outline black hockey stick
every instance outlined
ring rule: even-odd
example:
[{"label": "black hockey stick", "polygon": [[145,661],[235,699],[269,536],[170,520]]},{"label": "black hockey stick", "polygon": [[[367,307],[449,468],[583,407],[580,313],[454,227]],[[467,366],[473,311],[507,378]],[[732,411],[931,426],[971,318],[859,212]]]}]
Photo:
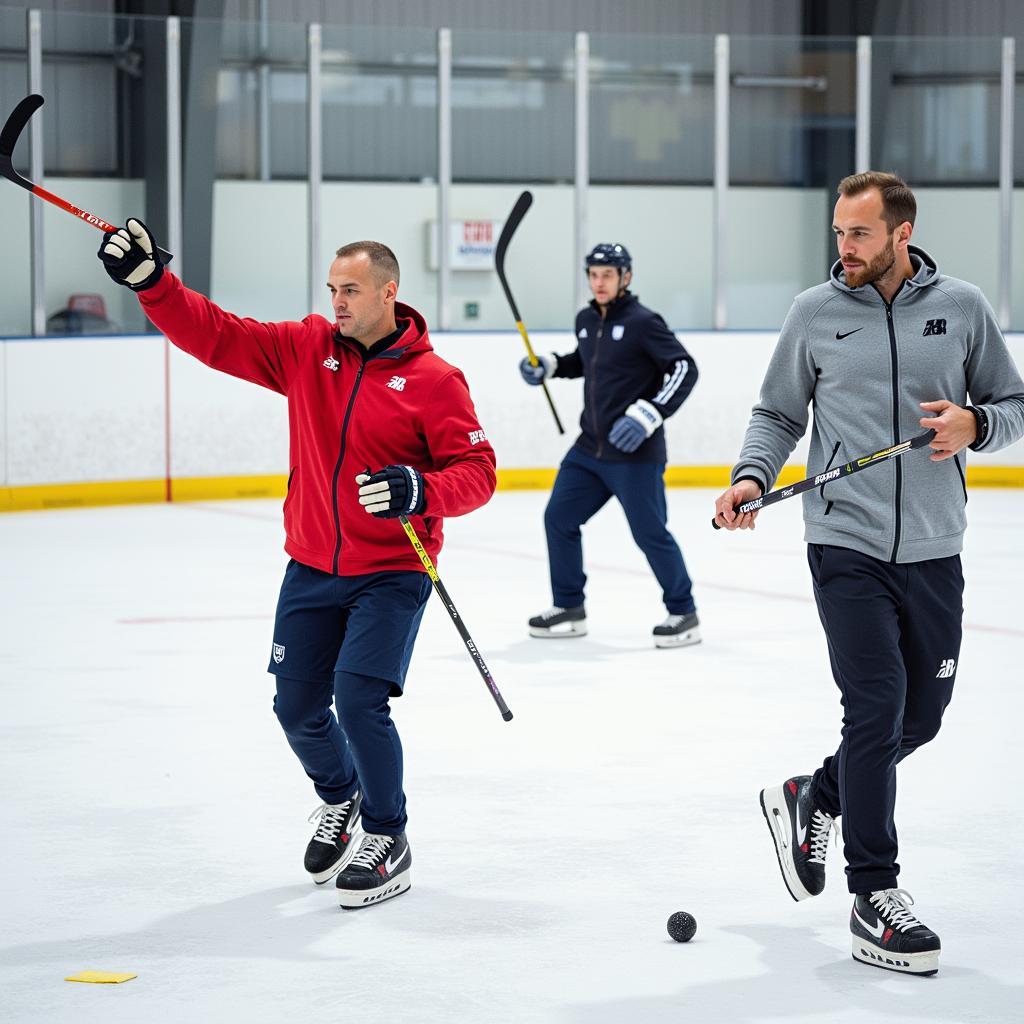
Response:
[{"label": "black hockey stick", "polygon": [[[505,272],[505,255],[512,237],[532,204],[533,198],[532,193],[527,190],[521,193],[516,202],[504,225],[495,250],[495,267],[518,329],[523,340],[532,366],[538,366],[538,360],[530,341],[508,283]],[[546,384],[542,379],[541,384],[559,433],[564,434],[565,432]]]},{"label": "black hockey stick", "polygon": [[[930,429],[905,442],[860,458],[805,479],[788,487],[770,492],[735,508],[734,512],[741,514],[752,512],[846,476],[851,475],[876,464],[901,456],[908,452],[926,446],[934,435],[934,431]],[[717,516],[711,520],[713,528],[717,530],[723,529],[716,521]]]},{"label": "black hockey stick", "polygon": [[[44,104],[44,98],[37,94],[30,94],[20,101],[9,116],[0,134],[0,175],[27,190],[35,196],[54,205],[106,233],[118,231],[118,227],[78,207],[20,175],[13,167],[13,151],[18,140],[31,117]],[[172,254],[158,246],[158,252],[164,264],[171,262]]]},{"label": "black hockey stick", "polygon": [[513,714],[506,704],[485,662],[441,580],[429,555],[426,551],[409,519],[404,515],[400,515],[399,520],[432,582],[435,590],[452,620],[505,721],[512,721]]}]

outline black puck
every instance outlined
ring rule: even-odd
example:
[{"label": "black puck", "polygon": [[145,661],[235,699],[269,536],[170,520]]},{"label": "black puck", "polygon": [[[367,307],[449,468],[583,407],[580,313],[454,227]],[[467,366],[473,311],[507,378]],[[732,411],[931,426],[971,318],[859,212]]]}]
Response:
[{"label": "black puck", "polygon": [[694,916],[684,911],[678,911],[671,915],[667,923],[667,930],[672,939],[678,942],[688,942],[695,934],[697,925]]}]

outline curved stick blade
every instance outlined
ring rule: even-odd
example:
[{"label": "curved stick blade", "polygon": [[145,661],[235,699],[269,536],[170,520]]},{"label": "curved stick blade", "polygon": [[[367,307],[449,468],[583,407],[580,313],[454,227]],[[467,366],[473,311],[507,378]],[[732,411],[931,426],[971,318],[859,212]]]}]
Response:
[{"label": "curved stick blade", "polygon": [[14,148],[25,127],[32,116],[44,104],[44,98],[37,94],[30,94],[20,101],[9,116],[3,128],[0,132],[0,157],[10,160],[13,154]]}]

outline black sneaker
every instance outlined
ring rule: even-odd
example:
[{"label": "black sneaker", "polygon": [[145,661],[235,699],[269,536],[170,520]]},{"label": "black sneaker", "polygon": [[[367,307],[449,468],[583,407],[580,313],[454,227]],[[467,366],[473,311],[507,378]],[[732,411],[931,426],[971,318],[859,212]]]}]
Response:
[{"label": "black sneaker", "polygon": [[411,850],[404,834],[390,836],[364,833],[358,849],[351,860],[338,876],[336,884],[341,907],[352,909],[372,905],[401,895],[411,887]]},{"label": "black sneaker", "polygon": [[683,615],[677,615],[671,614],[660,624],[653,629],[654,643],[656,648],[670,648],[697,644],[701,642],[698,617],[696,613],[690,613]]},{"label": "black sneaker", "polygon": [[528,620],[530,636],[538,638],[563,638],[583,636],[587,634],[585,607],[563,608],[555,606]]},{"label": "black sneaker", "polygon": [[894,971],[929,976],[937,973],[941,945],[938,936],[918,920],[910,910],[914,900],[905,890],[893,888],[856,896],[851,914],[852,952],[854,959],[878,967]]},{"label": "black sneaker", "polygon": [[314,882],[319,885],[329,881],[348,861],[358,845],[358,838],[361,831],[360,822],[361,793],[357,792],[353,797],[337,805],[323,804],[309,816],[310,823],[319,819],[316,831],[306,849],[304,861],[305,870],[310,873]]},{"label": "black sneaker", "polygon": [[829,836],[834,827],[834,819],[819,808],[814,806],[811,796],[811,776],[799,776],[788,780],[780,786],[763,789],[760,794],[760,803],[774,842],[779,865],[785,882],[794,900],[799,901],[821,893],[825,883],[825,863]]}]

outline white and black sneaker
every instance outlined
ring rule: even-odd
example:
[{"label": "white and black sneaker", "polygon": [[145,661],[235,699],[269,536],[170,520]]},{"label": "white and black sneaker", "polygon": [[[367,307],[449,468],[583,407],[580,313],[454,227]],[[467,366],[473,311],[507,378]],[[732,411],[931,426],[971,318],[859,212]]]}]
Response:
[{"label": "white and black sneaker", "polygon": [[829,836],[835,827],[833,818],[814,805],[811,795],[811,776],[800,776],[789,779],[781,785],[764,789],[760,794],[761,807],[771,833],[783,878],[794,900],[799,901],[821,893],[825,884],[825,865]]},{"label": "white and black sneaker", "polygon": [[682,615],[670,614],[664,621],[653,629],[654,643],[656,648],[668,648],[686,646],[700,643],[699,619],[695,612]]},{"label": "white and black sneaker", "polygon": [[373,905],[403,894],[411,888],[411,850],[404,833],[394,836],[364,833],[359,847],[351,860],[338,876],[336,884],[341,907],[351,909]]},{"label": "white and black sneaker", "polygon": [[905,890],[893,888],[856,896],[851,914],[852,952],[854,959],[881,968],[898,972],[933,976],[938,970],[939,955],[941,947],[939,937],[919,921],[909,908],[913,903],[912,897]]},{"label": "white and black sneaker", "polygon": [[553,607],[529,619],[529,635],[536,638],[563,638],[585,636],[587,632],[585,607],[581,606],[571,608]]},{"label": "white and black sneaker", "polygon": [[358,845],[358,838],[361,831],[360,821],[361,793],[357,791],[350,799],[335,805],[324,803],[309,816],[309,822],[317,821],[317,829],[306,849],[304,860],[305,870],[310,873],[314,882],[319,885],[329,881],[350,859]]}]

